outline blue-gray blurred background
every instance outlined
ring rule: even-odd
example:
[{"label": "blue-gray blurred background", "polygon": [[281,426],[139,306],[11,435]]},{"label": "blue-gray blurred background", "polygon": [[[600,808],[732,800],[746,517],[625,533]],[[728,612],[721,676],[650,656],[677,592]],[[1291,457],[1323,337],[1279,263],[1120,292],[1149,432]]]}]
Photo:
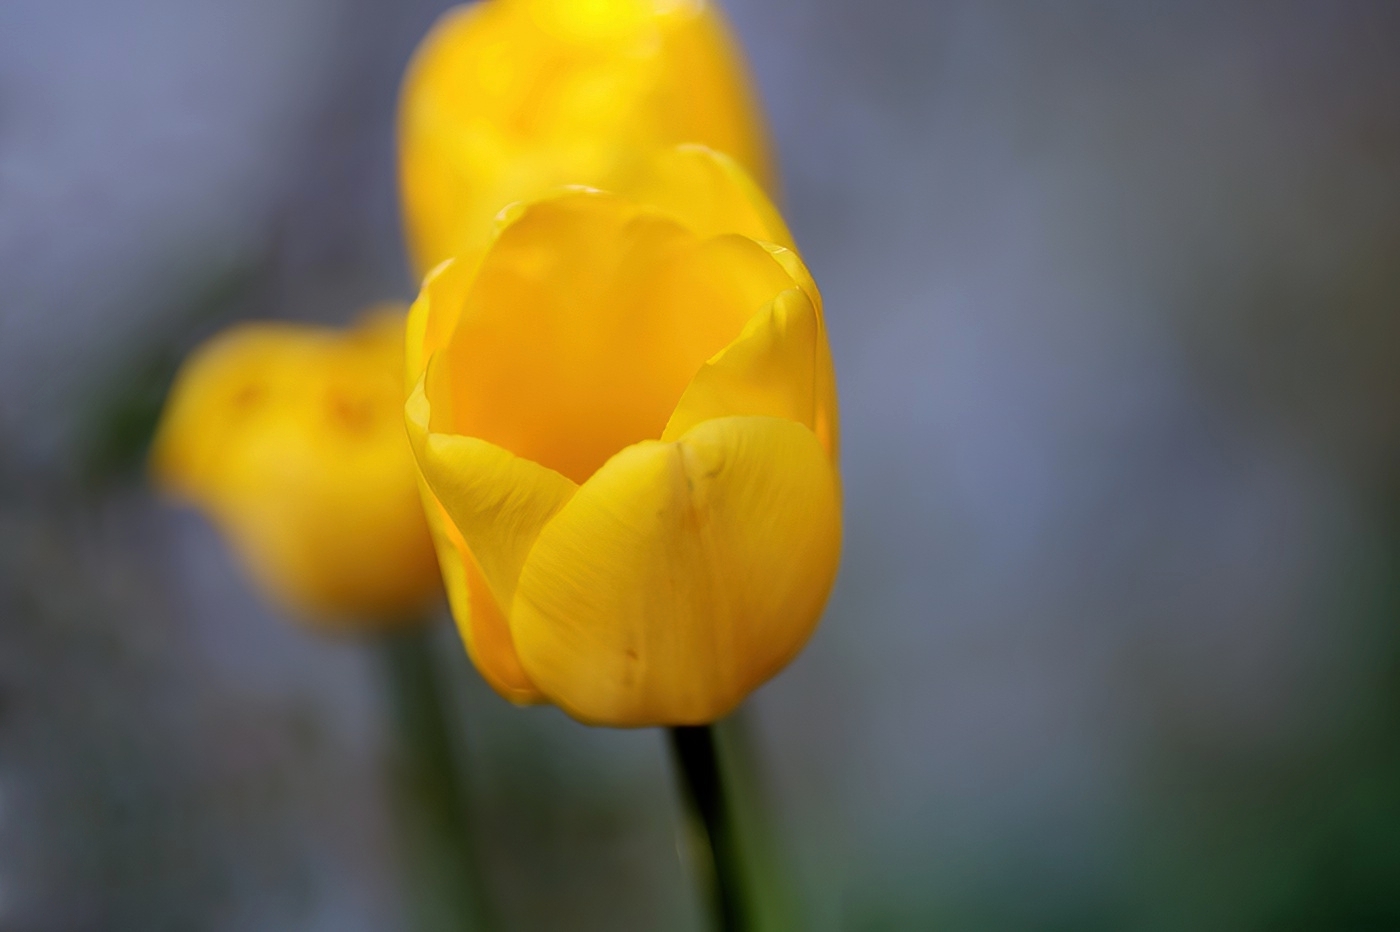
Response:
[{"label": "blue-gray blurred background", "polygon": [[[847,532],[843,570],[823,626],[804,655],[749,703],[787,859],[811,930],[1378,930],[1400,928],[1400,9],[1392,2],[1022,2],[1018,0],[729,0],[775,132],[790,222],[825,293],[843,404]],[[395,208],[393,109],[403,63],[444,4],[427,0],[7,0],[0,4],[0,928],[8,932],[406,929],[403,874],[387,792],[384,670],[371,647],[305,634],[261,603],[205,521],[160,503],[142,482],[141,446],[175,362],[198,339],[243,316],[346,321],[365,303],[411,295]],[[440,661],[457,691],[489,889],[506,930],[698,930],[695,897],[676,850],[676,802],[661,734],[583,729],[551,709],[514,710],[481,683],[442,624]]]}]

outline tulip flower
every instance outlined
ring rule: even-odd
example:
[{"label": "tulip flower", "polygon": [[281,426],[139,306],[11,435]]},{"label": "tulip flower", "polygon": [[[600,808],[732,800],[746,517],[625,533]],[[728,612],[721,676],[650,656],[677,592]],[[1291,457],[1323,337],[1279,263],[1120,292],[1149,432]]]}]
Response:
[{"label": "tulip flower", "polygon": [[706,0],[488,0],[448,11],[423,42],[406,73],[399,115],[400,181],[409,250],[419,272],[486,242],[495,214],[508,203],[533,198],[563,183],[616,188],[657,150],[684,143],[700,143],[732,155],[762,182],[768,179],[768,157],[762,126],[739,56],[718,11]]},{"label": "tulip flower", "polygon": [[204,510],[227,536],[255,579],[279,602],[316,621],[384,625],[418,618],[442,590],[434,552],[422,512],[414,462],[403,428],[403,309],[376,309],[347,331],[290,323],[242,323],[216,336],[193,353],[175,380],[154,444],[151,463],[158,483],[177,497]]},{"label": "tulip flower", "polygon": [[409,316],[407,360],[414,386],[405,410],[453,607],[476,665],[500,692],[518,701],[551,701],[584,722],[621,726],[699,724],[721,718],[792,659],[814,629],[837,570],[841,531],[835,386],[819,294],[771,203],[733,160],[707,149],[686,146],[661,158],[630,192],[570,189],[504,210],[485,249],[444,263],[428,275]]}]

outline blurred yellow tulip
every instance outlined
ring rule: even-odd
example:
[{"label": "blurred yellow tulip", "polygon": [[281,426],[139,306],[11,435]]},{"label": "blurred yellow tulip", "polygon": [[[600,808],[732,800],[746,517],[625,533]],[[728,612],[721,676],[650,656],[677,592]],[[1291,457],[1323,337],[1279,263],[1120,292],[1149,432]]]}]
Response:
[{"label": "blurred yellow tulip", "polygon": [[420,501],[414,462],[403,428],[403,307],[374,309],[347,331],[290,323],[244,323],[211,338],[186,361],[173,386],[151,453],[156,482],[174,495],[203,509],[228,537],[256,580],[278,600],[309,619],[329,627],[382,626],[417,619],[442,589]]},{"label": "blurred yellow tulip", "polygon": [[766,185],[770,172],[761,122],[741,62],[719,12],[707,0],[486,0],[448,11],[423,42],[407,72],[400,101],[399,128],[400,181],[409,250],[418,272],[485,243],[495,214],[510,202],[537,197],[560,184],[578,184],[614,189],[656,149],[683,143],[699,143],[730,154]]},{"label": "blurred yellow tulip", "polygon": [[819,294],[772,205],[731,159],[706,149],[685,146],[662,157],[634,186],[644,197],[572,188],[504,212],[484,250],[444,263],[429,274],[409,317],[407,421],[455,615],[476,665],[499,691],[518,702],[550,700],[581,721],[620,726],[695,724],[719,719],[791,660],[814,629],[836,573],[841,532],[835,384]]}]

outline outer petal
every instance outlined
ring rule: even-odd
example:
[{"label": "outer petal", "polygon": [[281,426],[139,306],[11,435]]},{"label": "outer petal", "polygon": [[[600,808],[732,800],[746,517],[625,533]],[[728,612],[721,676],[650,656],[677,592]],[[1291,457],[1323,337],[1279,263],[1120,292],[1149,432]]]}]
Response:
[{"label": "outer petal", "polygon": [[774,259],[810,299],[815,310],[820,331],[815,372],[817,405],[815,414],[817,431],[835,462],[839,453],[839,431],[838,400],[834,366],[825,325],[821,295],[814,280],[797,252],[778,244],[770,243],[765,246]]},{"label": "outer petal", "polygon": [[[815,310],[805,294],[796,288],[783,292],[753,318],[738,339],[704,365],[685,391],[662,436],[663,441],[674,441],[704,421],[732,415],[762,415],[790,419],[813,429],[816,423],[815,373],[820,332]],[[829,442],[818,435],[824,446],[830,452]]]},{"label": "outer petal", "polygon": [[[517,655],[505,617],[463,535],[434,493],[420,467],[419,484],[424,508],[435,544],[453,615],[474,664],[493,687],[507,698],[517,703],[538,702],[543,698],[525,673]],[[431,442],[428,430],[429,410],[421,379],[406,407],[409,436],[420,463],[426,458],[421,453]]]},{"label": "outer petal", "polygon": [[805,293],[816,309],[819,320],[822,316],[822,299],[813,277],[795,249],[776,241],[768,241],[764,247],[789,276],[797,287]]},{"label": "outer petal", "polygon": [[430,433],[419,453],[424,477],[479,563],[485,579],[500,604],[509,605],[513,599],[519,572],[540,530],[572,496],[578,486],[560,474],[474,437]]},{"label": "outer petal", "polygon": [[423,504],[434,539],[453,617],[473,663],[494,689],[517,705],[541,702],[543,697],[526,675],[516,653],[506,620],[460,534],[424,482],[420,482]]},{"label": "outer petal", "polygon": [[836,475],[825,451],[809,429],[792,421],[768,417],[734,417],[703,422],[674,443],[647,441],[623,450],[600,469],[543,529],[522,571],[510,617],[511,631],[528,675],[549,698],[583,721],[620,726],[709,722],[725,714],[793,657],[813,630],[835,576],[841,533]]}]

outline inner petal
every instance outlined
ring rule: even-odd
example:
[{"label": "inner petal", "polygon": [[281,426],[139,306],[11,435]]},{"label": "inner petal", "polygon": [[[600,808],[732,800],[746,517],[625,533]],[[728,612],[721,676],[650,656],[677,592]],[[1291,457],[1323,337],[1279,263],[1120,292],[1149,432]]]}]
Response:
[{"label": "inner petal", "polygon": [[450,400],[449,429],[485,440],[582,482],[618,450],[641,440],[660,436],[676,403],[699,366],[738,336],[747,320],[792,281],[756,242],[735,236],[701,239],[676,222],[609,195],[580,193],[533,205],[501,235],[480,269],[440,367]]}]

